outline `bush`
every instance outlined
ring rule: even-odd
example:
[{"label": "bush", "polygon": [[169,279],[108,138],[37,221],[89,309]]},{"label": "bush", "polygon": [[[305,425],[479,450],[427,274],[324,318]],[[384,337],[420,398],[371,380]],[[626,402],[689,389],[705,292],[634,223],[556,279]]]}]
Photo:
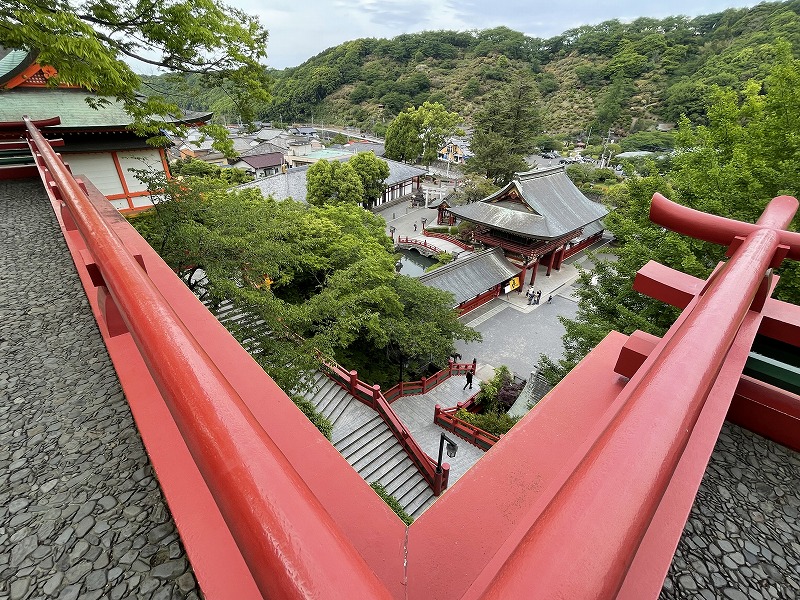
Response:
[{"label": "bush", "polygon": [[414,522],[414,518],[407,513],[397,499],[386,491],[384,487],[378,482],[374,482],[369,485],[397,515],[406,525],[410,525]]},{"label": "bush", "polygon": [[456,411],[456,417],[481,429],[498,437],[506,433],[519,421],[520,417],[511,417],[504,413],[488,413],[474,414],[462,408]]},{"label": "bush", "polygon": [[332,434],[332,423],[325,416],[321,414],[311,402],[299,396],[291,396],[292,400],[318,430],[330,441]]}]

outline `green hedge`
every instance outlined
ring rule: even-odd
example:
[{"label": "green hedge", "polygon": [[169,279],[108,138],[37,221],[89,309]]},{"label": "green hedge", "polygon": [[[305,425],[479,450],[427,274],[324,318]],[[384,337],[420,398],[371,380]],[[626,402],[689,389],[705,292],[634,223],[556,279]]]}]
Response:
[{"label": "green hedge", "polygon": [[328,440],[331,440],[332,432],[332,423],[317,410],[313,403],[299,396],[291,396],[292,401],[295,403],[311,422]]},{"label": "green hedge", "polygon": [[460,408],[456,413],[456,417],[481,429],[498,437],[506,433],[519,421],[519,417],[511,417],[504,413],[493,413],[475,414]]},{"label": "green hedge", "polygon": [[406,525],[411,525],[415,519],[406,513],[402,506],[396,498],[387,492],[383,486],[378,482],[374,482],[369,485],[399,517]]}]

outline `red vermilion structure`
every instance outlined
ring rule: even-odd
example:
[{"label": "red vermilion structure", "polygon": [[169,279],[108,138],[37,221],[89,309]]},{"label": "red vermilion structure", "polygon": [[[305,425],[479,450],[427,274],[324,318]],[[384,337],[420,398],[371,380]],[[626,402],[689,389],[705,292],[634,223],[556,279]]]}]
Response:
[{"label": "red vermilion structure", "polygon": [[[379,598],[444,600],[490,598],[657,598],[725,415],[784,444],[800,446],[800,398],[741,374],[756,333],[800,346],[800,308],[769,298],[776,279],[770,273],[783,259],[800,257],[800,236],[783,230],[798,207],[794,198],[776,198],[755,225],[704,215],[654,196],[652,218],[666,227],[731,247],[731,258],[705,282],[657,265],[644,267],[636,288],[685,309],[665,337],[611,333],[546,398],[408,529],[389,510],[127,224],[87,182],[84,190],[29,121],[26,128],[45,184],[202,589],[207,598]],[[478,510],[482,526],[473,526],[468,515]]]}]

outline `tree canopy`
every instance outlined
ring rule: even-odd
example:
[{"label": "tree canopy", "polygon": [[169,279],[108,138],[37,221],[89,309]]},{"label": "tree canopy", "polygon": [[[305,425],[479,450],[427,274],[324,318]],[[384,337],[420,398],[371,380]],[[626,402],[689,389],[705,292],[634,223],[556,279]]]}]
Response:
[{"label": "tree canopy", "polygon": [[228,300],[263,324],[256,329],[244,324],[231,332],[241,340],[255,340],[254,357],[285,390],[296,390],[305,373],[318,367],[316,350],[333,357],[349,368],[358,370],[365,380],[387,386],[398,382],[400,364],[408,374],[422,375],[429,362],[444,367],[456,339],[475,340],[478,334],[458,321],[451,295],[425,286],[417,280],[396,273],[392,244],[382,219],[352,202],[311,206],[290,200],[279,201],[261,197],[256,189],[227,191],[218,181],[192,178],[179,182],[163,182],[166,197],[155,209],[131,218],[135,227],[198,295],[213,306]]},{"label": "tree canopy", "polygon": [[429,164],[437,158],[439,150],[444,146],[447,138],[455,134],[458,130],[457,126],[460,120],[459,115],[448,111],[441,103],[425,101],[419,108],[409,108],[402,112],[390,125],[387,131],[385,150],[387,157],[397,160],[406,161],[412,161],[418,158],[425,164]]},{"label": "tree canopy", "polygon": [[365,196],[364,187],[361,179],[356,171],[349,162],[329,161],[322,159],[310,166],[306,174],[307,186],[307,201],[311,204],[318,206],[335,203],[361,204]]},{"label": "tree canopy", "polygon": [[125,60],[134,60],[173,72],[202,74],[204,86],[223,87],[245,118],[253,116],[258,103],[268,100],[269,81],[260,60],[265,57],[267,33],[257,19],[240,10],[212,0],[136,0],[119,3],[97,0],[48,2],[25,0],[7,0],[4,4],[4,19],[0,24],[0,46],[36,51],[40,62],[53,66],[59,73],[53,80],[78,85],[102,95],[113,96],[124,101],[128,110],[142,124],[155,114],[166,114],[175,109],[174,104],[154,95],[142,103],[137,94],[142,80]]},{"label": "tree canopy", "polygon": [[[764,80],[750,82],[741,93],[720,87],[712,88],[707,108],[708,124],[695,126],[685,117],[680,124],[671,169],[665,173],[630,177],[624,186],[618,186],[608,200],[615,209],[605,218],[605,224],[619,242],[613,260],[599,260],[593,270],[581,273],[579,289],[579,310],[575,320],[562,320],[566,328],[564,358],[556,364],[543,356],[540,366],[551,381],[557,381],[610,331],[615,330],[628,334],[637,328],[661,336],[677,317],[677,311],[632,290],[634,273],[650,259],[703,279],[707,278],[717,263],[724,258],[724,248],[665,231],[648,220],[650,200],[655,192],[695,209],[747,222],[755,222],[772,197],[784,194],[797,196],[800,192],[800,145],[796,133],[800,128],[800,61],[794,59],[787,43],[779,42],[775,49],[778,61]],[[800,269],[795,261],[786,261],[780,269],[781,279],[776,290],[776,297],[796,304],[800,302]]]}]

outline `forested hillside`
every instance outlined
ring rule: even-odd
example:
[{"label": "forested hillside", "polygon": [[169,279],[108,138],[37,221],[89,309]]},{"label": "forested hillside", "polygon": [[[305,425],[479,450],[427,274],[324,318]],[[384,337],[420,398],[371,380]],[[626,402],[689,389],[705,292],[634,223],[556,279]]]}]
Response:
[{"label": "forested hillside", "polygon": [[[623,134],[648,129],[660,122],[674,122],[684,113],[694,122],[704,122],[705,93],[714,85],[739,89],[750,79],[762,79],[775,61],[775,41],[781,38],[790,42],[796,56],[800,55],[800,0],[764,3],[749,9],[734,9],[699,17],[639,18],[628,24],[614,20],[573,29],[551,39],[532,38],[504,27],[470,32],[438,31],[403,35],[390,39],[357,39],[327,50],[297,67],[274,72],[273,102],[256,110],[265,119],[287,121],[321,121],[357,126],[379,132],[406,106],[420,106],[425,100],[441,102],[469,123],[493,92],[521,79],[535,85],[544,130],[552,134],[612,128]],[[238,120],[233,101],[219,90],[211,94],[192,85],[192,79],[146,78],[148,86],[163,90],[184,108],[214,110],[222,120]]]}]

